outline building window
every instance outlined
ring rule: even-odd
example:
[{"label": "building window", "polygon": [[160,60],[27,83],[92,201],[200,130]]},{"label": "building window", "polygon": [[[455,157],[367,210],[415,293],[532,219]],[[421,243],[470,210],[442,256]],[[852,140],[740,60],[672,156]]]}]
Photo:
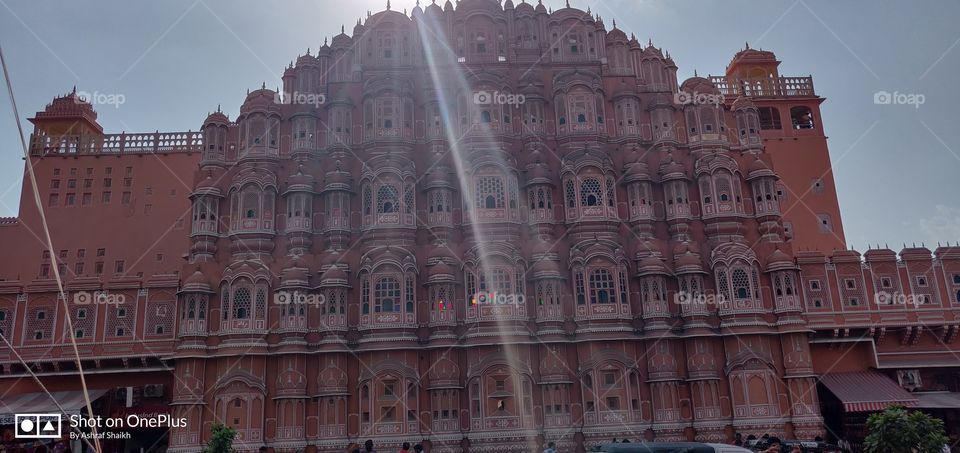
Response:
[{"label": "building window", "polygon": [[54,207],[58,205],[59,203],[59,195],[57,194],[49,194],[48,201],[48,207]]},{"label": "building window", "polygon": [[124,272],[124,268],[125,264],[123,260],[119,260],[115,261],[115,273],[120,274]]},{"label": "building window", "polygon": [[590,287],[590,299],[591,303],[596,304],[615,303],[616,300],[613,277],[609,271],[605,269],[598,269],[591,272],[589,281]]},{"label": "building window", "polygon": [[815,126],[812,112],[808,107],[802,106],[791,107],[790,112],[791,118],[794,129],[813,129]]},{"label": "building window", "polygon": [[101,203],[105,204],[109,204],[111,200],[111,192],[106,191],[101,193]]},{"label": "building window", "polygon": [[830,216],[826,214],[818,214],[818,220],[820,231],[824,233],[832,232],[832,222]]},{"label": "building window", "polygon": [[780,130],[782,128],[779,110],[773,107],[758,107],[758,113],[761,130]]},{"label": "building window", "polygon": [[821,288],[819,280],[810,280],[809,282],[810,290],[813,291],[820,291]]},{"label": "building window", "polygon": [[845,279],[845,284],[847,289],[851,290],[855,290],[857,286],[856,285],[856,281],[853,279]]},{"label": "building window", "polygon": [[389,277],[378,279],[375,289],[375,300],[374,311],[378,313],[382,312],[387,313],[396,312],[400,312],[400,283],[396,278]]}]

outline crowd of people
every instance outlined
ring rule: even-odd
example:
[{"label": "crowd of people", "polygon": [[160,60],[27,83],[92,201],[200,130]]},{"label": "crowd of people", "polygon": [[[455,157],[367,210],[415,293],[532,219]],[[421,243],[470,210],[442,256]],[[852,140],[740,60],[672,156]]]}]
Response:
[{"label": "crowd of people", "polygon": [[[362,448],[358,443],[353,443],[347,448],[347,453],[375,453],[373,440],[369,439],[364,442]],[[411,445],[409,442],[404,442],[401,447],[398,453],[412,453],[410,452],[418,453],[422,453],[424,449],[421,444],[414,444],[411,451]]]}]

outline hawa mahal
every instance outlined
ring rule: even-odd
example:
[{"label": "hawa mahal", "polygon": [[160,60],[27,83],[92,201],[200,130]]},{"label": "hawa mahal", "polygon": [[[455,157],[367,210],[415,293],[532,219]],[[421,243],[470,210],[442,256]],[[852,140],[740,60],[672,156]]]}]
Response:
[{"label": "hawa mahal", "polygon": [[[218,108],[190,132],[104,133],[92,106],[74,92],[56,98],[33,118],[28,157],[38,184],[25,177],[18,217],[0,220],[0,330],[11,346],[0,345],[0,399],[9,412],[43,407],[46,390],[59,398],[64,411],[85,411],[78,378],[81,365],[95,410],[104,415],[163,412],[188,419],[187,427],[139,435],[176,453],[202,449],[215,422],[233,427],[239,451],[333,452],[369,438],[382,450],[419,442],[435,452],[539,451],[551,440],[563,451],[581,451],[614,438],[731,442],[735,433],[804,438],[857,435],[865,413],[895,402],[950,415],[960,390],[956,338],[960,324],[960,247],[847,250],[821,114],[812,78],[780,75],[774,53],[748,47],[736,53],[722,75],[679,80],[671,54],[607,24],[589,11],[491,0],[465,0],[372,14],[290,63],[277,90],[261,87],[248,93],[233,118]],[[129,442],[107,444],[106,451],[129,451]],[[44,218],[54,246],[45,245]]]}]

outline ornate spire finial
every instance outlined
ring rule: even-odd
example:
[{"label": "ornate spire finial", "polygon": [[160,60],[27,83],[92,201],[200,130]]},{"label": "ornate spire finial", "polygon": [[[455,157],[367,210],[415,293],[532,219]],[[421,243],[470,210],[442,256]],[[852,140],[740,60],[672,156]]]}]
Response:
[{"label": "ornate spire finial", "polygon": [[265,82],[266,81],[262,82],[262,84],[261,89],[265,89]]},{"label": "ornate spire finial", "polygon": [[389,10],[391,9],[391,4],[390,0],[387,0],[386,6],[386,10],[390,11]]},{"label": "ornate spire finial", "polygon": [[218,104],[217,111],[218,113],[221,112],[221,106],[222,105]]},{"label": "ornate spire finial", "polygon": [[566,8],[570,8],[570,5],[569,0],[566,0]]},{"label": "ornate spire finial", "polygon": [[326,36],[324,39],[324,46],[327,46],[328,44],[328,39]]},{"label": "ornate spire finial", "polygon": [[749,44],[748,42],[745,42],[745,50],[749,50],[750,49]]},{"label": "ornate spire finial", "polygon": [[616,19],[614,18],[612,21],[613,28],[615,29],[617,27],[616,23]]},{"label": "ornate spire finial", "polygon": [[694,77],[698,77],[698,74],[696,68],[694,71]]}]

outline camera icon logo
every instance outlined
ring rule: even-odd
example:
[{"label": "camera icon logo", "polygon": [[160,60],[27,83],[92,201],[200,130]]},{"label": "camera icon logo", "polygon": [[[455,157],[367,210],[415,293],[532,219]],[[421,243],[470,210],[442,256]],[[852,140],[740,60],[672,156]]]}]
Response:
[{"label": "camera icon logo", "polygon": [[690,93],[683,91],[678,92],[674,93],[674,104],[685,105],[689,104],[693,102],[693,97]]},{"label": "camera icon logo", "polygon": [[60,439],[62,432],[61,418],[60,414],[15,414],[15,438],[26,439]]},{"label": "camera icon logo", "polygon": [[892,103],[893,97],[890,92],[884,91],[879,91],[874,94],[873,98],[875,104],[879,105],[890,104]]},{"label": "camera icon logo", "polygon": [[492,103],[492,98],[491,94],[487,91],[479,91],[474,93],[473,99],[475,104],[479,104],[484,105]]}]

